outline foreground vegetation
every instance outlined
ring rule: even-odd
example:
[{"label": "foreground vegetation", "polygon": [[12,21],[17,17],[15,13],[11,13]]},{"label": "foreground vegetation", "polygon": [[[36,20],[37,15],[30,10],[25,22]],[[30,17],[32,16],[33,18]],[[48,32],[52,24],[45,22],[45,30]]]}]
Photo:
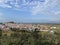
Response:
[{"label": "foreground vegetation", "polygon": [[33,30],[35,31],[31,31],[21,30],[13,29],[10,31],[15,32],[10,35],[12,36],[8,36],[6,35],[2,36],[2,30],[0,28],[0,45],[60,45],[60,32],[58,31],[57,31],[53,33],[48,32],[44,32],[36,31],[38,29]]}]

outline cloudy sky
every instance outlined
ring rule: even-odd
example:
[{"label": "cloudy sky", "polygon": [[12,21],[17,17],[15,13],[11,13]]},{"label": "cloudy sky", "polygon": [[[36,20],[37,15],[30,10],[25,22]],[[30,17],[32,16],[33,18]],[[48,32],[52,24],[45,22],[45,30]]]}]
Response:
[{"label": "cloudy sky", "polygon": [[0,22],[6,22],[13,21],[17,22],[30,23],[60,23],[60,0],[0,0]]}]

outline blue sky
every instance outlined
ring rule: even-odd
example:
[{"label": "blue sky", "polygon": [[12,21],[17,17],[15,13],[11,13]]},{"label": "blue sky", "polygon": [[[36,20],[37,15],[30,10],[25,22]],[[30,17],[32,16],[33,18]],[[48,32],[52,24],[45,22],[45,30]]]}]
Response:
[{"label": "blue sky", "polygon": [[0,22],[7,22],[12,21],[17,22],[30,23],[60,23],[60,0],[0,0]]}]

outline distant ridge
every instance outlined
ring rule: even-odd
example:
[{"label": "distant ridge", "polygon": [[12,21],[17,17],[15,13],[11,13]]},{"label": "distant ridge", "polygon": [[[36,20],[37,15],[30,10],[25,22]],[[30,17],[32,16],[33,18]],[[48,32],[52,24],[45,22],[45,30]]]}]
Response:
[{"label": "distant ridge", "polygon": [[54,23],[50,22],[52,23],[45,22],[47,23],[42,23],[44,22],[40,23],[41,22],[37,23],[36,22],[34,23],[35,22],[31,23],[33,22],[27,23],[29,22],[25,23],[27,22],[23,23],[25,22],[17,22],[12,21],[8,22],[0,22],[0,24],[7,23],[13,23],[17,24],[15,23],[20,24],[60,24],[60,23]]}]

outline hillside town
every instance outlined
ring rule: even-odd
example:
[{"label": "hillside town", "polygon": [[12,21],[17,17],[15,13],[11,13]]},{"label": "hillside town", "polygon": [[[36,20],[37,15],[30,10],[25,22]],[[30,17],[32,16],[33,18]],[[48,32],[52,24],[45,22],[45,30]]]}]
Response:
[{"label": "hillside town", "polygon": [[[23,45],[33,45],[34,44],[34,45],[37,44],[37,42],[39,43],[38,45],[40,45],[40,44],[42,45],[42,44],[51,44],[50,42],[52,42],[52,43],[57,45],[60,44],[59,42],[60,42],[60,40],[59,40],[60,38],[58,37],[60,33],[60,25],[57,24],[28,24],[28,23],[24,23],[24,24],[23,23],[16,23],[14,22],[12,23],[12,22],[7,22],[7,23],[0,23],[0,37],[1,39],[0,39],[0,43],[1,45],[22,45],[23,44]],[[48,43],[45,42],[43,43],[44,42],[40,43],[42,39],[42,41],[47,41]],[[58,38],[56,39],[57,36]],[[53,37],[55,38],[53,39]],[[38,42],[39,39],[39,42]],[[43,40],[43,39],[45,39]],[[50,40],[52,40],[50,41]],[[57,34],[58,34],[58,35]],[[32,40],[32,41],[31,41]],[[35,40],[36,40],[36,41]],[[52,41],[53,41],[53,42]]]},{"label": "hillside town", "polygon": [[41,24],[24,24],[12,23],[2,23],[4,24],[0,24],[0,29],[6,30],[10,30],[10,28],[19,28],[21,30],[26,30],[31,31],[37,28],[38,31],[48,31],[50,29],[54,29],[59,28],[59,27],[47,25]]},{"label": "hillside town", "polygon": [[19,23],[11,22],[5,22],[7,23],[2,23],[0,24],[0,28],[2,31],[2,36],[7,35],[7,36],[11,36],[11,34],[15,33],[13,32],[14,30],[20,32],[21,31],[25,31],[23,30],[31,32],[36,30],[37,31],[45,32],[49,32],[53,33],[57,30],[55,29],[60,29],[60,26],[53,25],[49,24],[51,25],[45,24],[34,24],[22,23],[23,24]]}]

